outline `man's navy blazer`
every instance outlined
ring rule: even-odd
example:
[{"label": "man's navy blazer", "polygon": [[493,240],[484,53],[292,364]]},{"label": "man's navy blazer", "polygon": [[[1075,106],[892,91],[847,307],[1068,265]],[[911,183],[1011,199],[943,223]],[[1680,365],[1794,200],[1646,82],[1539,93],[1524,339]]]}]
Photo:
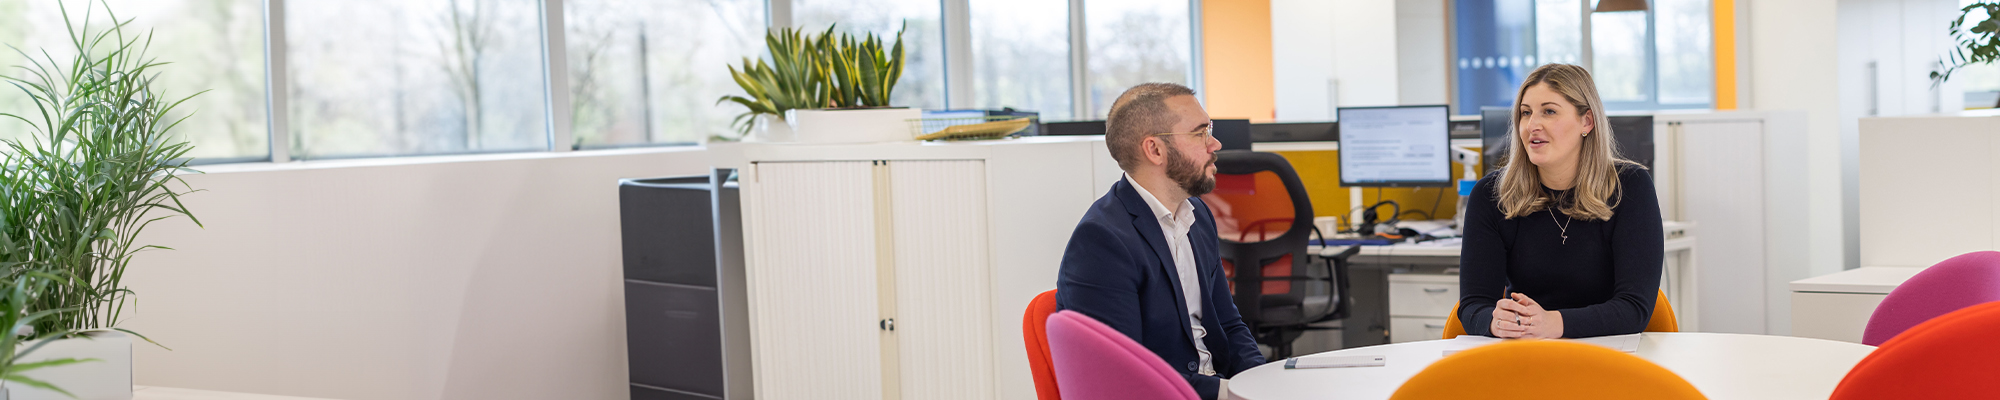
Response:
[{"label": "man's navy blazer", "polygon": [[[1152,351],[1183,376],[1203,399],[1216,399],[1219,377],[1199,375],[1198,355],[1193,344],[1185,298],[1161,225],[1134,185],[1121,178],[1106,195],[1094,202],[1070,237],[1060,268],[1057,297],[1059,309],[1075,310],[1110,326]],[[1213,368],[1222,379],[1265,363],[1248,327],[1242,322],[1220,267],[1219,242],[1214,219],[1203,201],[1191,197],[1196,222],[1189,232],[1198,277],[1206,348],[1210,351]]]}]

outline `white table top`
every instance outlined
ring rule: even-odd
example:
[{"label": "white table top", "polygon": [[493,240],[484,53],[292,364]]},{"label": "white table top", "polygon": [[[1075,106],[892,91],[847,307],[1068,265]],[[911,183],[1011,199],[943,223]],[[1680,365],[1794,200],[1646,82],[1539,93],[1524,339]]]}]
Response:
[{"label": "white table top", "polygon": [[1794,281],[1790,283],[1791,291],[1798,292],[1850,293],[1869,294],[1887,294],[1898,286],[1926,268],[1922,267],[1862,267],[1856,269]]},{"label": "white table top", "polygon": [[[1873,351],[1874,347],[1852,343],[1796,337],[1714,333],[1644,333],[1636,355],[1658,364],[1683,377],[1710,399],[1826,399],[1851,367]],[[1402,384],[1425,367],[1443,357],[1448,340],[1431,340],[1346,349],[1320,354],[1335,355],[1388,355],[1387,366],[1371,367],[1285,370],[1280,359],[1238,374],[1227,385],[1233,399],[1270,400],[1339,398],[1344,399],[1388,399]]]}]

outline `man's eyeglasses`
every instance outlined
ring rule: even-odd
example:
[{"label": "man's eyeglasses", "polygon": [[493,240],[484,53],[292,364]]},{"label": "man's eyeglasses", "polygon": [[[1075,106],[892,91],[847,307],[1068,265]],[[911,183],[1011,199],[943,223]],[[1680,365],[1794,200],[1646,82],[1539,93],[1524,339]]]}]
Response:
[{"label": "man's eyeglasses", "polygon": [[1205,127],[1200,130],[1194,132],[1172,133],[1157,133],[1150,136],[1157,137],[1162,136],[1185,135],[1193,135],[1192,137],[1196,140],[1205,141],[1209,139],[1211,133],[1212,127]]}]

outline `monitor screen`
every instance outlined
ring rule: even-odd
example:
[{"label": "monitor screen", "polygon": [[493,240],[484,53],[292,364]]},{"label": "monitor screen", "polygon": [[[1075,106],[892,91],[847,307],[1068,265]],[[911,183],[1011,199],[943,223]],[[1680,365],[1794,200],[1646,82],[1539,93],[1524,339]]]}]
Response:
[{"label": "monitor screen", "polygon": [[1653,167],[1655,152],[1653,129],[1654,117],[1650,115],[1632,115],[1626,116],[1612,115],[1607,118],[1613,127],[1612,132],[1620,154],[1624,158],[1641,164],[1649,169]]},{"label": "monitor screen", "polygon": [[1394,187],[1449,186],[1451,182],[1448,111],[1445,105],[1428,106],[1362,107],[1337,109],[1337,123],[1341,138],[1338,155],[1341,185],[1352,187]]},{"label": "monitor screen", "polygon": [[1222,150],[1251,150],[1250,123],[1248,119],[1216,119],[1211,121],[1211,135],[1222,144]]},{"label": "monitor screen", "polygon": [[1509,127],[1511,120],[1511,108],[1505,107],[1481,107],[1481,168],[1479,172],[1483,176],[1494,171],[1507,160],[1510,142],[1509,137]]}]

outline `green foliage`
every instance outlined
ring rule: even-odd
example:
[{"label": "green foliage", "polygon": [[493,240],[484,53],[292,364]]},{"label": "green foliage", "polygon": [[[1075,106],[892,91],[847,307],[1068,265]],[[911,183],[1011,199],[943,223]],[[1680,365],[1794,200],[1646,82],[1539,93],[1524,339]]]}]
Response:
[{"label": "green foliage", "polygon": [[84,332],[83,330],[41,331],[45,333],[30,338],[34,343],[25,348],[20,348],[24,335],[19,334],[43,319],[62,315],[75,313],[77,309],[63,309],[30,311],[51,283],[67,280],[55,274],[30,268],[18,274],[11,275],[0,281],[0,328],[7,329],[0,333],[0,385],[14,383],[61,393],[73,398],[73,394],[51,384],[23,375],[26,371],[101,360],[95,359],[60,358],[26,363],[19,362],[30,354],[58,338]]},{"label": "green foliage", "polygon": [[135,252],[165,247],[136,245],[135,239],[150,223],[181,215],[200,224],[183,206],[179,197],[193,190],[175,191],[170,184],[188,187],[179,174],[188,170],[186,154],[192,146],[168,134],[181,121],[165,116],[188,97],[169,99],[153,88],[158,68],[166,65],[147,56],[151,35],[129,36],[124,29],[130,22],[105,11],[114,25],[93,30],[87,10],[80,27],[64,9],[68,40],[76,54],[61,64],[46,50],[36,57],[18,49],[33,65],[15,67],[26,75],[0,77],[27,96],[38,106],[29,113],[0,115],[27,123],[32,133],[23,139],[5,140],[0,165],[0,250],[4,250],[6,276],[15,279],[35,271],[45,271],[53,282],[27,305],[36,332],[67,332],[115,327],[132,292],[120,282]]},{"label": "green foliage", "polygon": [[831,79],[833,90],[831,105],[835,107],[885,107],[889,105],[890,94],[902,73],[905,60],[901,37],[904,30],[898,30],[897,39],[892,48],[886,48],[881,38],[867,34],[863,40],[843,33],[837,40],[822,40],[820,53],[826,56],[825,63],[832,72]]},{"label": "green foliage", "polygon": [[[1934,89],[1948,79],[1953,72],[1964,67],[1990,63],[2000,60],[2000,3],[1982,2],[1969,5],[1961,9],[1961,16],[1953,21],[1949,29],[1952,36],[1959,45],[1938,62],[1940,69],[1929,73]],[[1976,10],[1986,13],[1986,19],[1971,25],[1967,30],[1966,18]]]},{"label": "green foliage", "polygon": [[886,107],[905,64],[905,53],[899,29],[894,46],[886,46],[881,38],[866,34],[861,38],[845,33],[836,36],[833,26],[818,34],[808,34],[797,28],[785,28],[768,31],[766,40],[771,63],[745,58],[741,69],[729,65],[731,75],[747,96],[725,95],[716,103],[733,102],[749,109],[731,123],[743,134],[750,132],[758,115],[772,115],[782,120],[788,110],[857,107]]}]

